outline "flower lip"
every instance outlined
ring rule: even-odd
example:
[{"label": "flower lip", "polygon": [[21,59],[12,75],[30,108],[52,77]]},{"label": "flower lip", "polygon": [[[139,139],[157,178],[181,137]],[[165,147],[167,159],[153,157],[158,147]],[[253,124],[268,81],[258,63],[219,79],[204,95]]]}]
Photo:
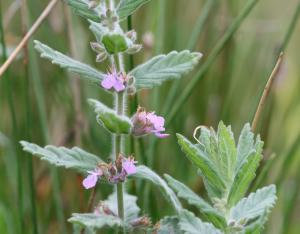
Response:
[{"label": "flower lip", "polygon": [[113,88],[116,92],[120,92],[125,90],[128,80],[127,75],[122,73],[116,73],[118,72],[114,69],[111,69],[111,71],[107,73],[101,83],[101,85],[104,89],[109,90]]}]

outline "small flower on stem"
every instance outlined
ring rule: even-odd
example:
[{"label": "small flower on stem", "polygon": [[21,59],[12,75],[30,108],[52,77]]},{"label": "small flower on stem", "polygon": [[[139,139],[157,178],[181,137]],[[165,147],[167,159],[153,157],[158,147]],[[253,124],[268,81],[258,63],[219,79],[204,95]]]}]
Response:
[{"label": "small flower on stem", "polygon": [[102,176],[103,174],[102,170],[99,168],[98,168],[93,171],[88,171],[89,175],[84,179],[82,183],[85,188],[85,189],[89,189],[95,187],[96,184],[98,180],[98,178]]},{"label": "small flower on stem", "polygon": [[127,158],[124,158],[122,164],[122,168],[126,173],[127,175],[131,175],[136,173],[137,171],[135,164],[138,162],[133,160],[135,159],[131,156],[126,159]]},{"label": "small flower on stem", "polygon": [[128,79],[126,75],[122,73],[117,73],[116,70],[113,69],[112,71],[105,75],[104,79],[101,83],[101,86],[105,89],[109,90],[113,88],[116,92],[120,92],[125,90]]},{"label": "small flower on stem", "polygon": [[153,133],[154,134],[158,137],[161,138],[165,138],[169,136],[169,134],[161,133],[165,130],[164,126],[165,120],[163,117],[159,116],[156,115],[155,112],[146,112],[144,108],[139,107],[136,114],[132,117],[133,127],[133,135],[137,136],[141,136]]}]

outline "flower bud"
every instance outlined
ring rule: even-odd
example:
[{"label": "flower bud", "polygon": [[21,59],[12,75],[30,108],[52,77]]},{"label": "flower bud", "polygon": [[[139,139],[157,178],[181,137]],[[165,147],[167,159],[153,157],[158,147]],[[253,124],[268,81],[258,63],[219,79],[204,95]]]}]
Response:
[{"label": "flower bud", "polygon": [[105,52],[101,53],[99,53],[96,57],[96,62],[100,62],[98,63],[102,62],[107,59],[107,53]]},{"label": "flower bud", "polygon": [[93,51],[97,53],[101,53],[105,52],[105,48],[98,43],[96,42],[90,42],[90,45]]},{"label": "flower bud", "polygon": [[133,45],[129,48],[127,49],[126,53],[129,54],[134,54],[139,52],[143,47],[141,44],[135,44]]},{"label": "flower bud", "polygon": [[147,227],[151,225],[151,219],[149,217],[143,216],[141,217],[139,217],[131,221],[130,224],[132,226],[135,228]]},{"label": "flower bud", "polygon": [[135,30],[130,30],[132,31],[128,31],[126,34],[127,37],[133,42],[135,42],[137,38],[137,34]]}]

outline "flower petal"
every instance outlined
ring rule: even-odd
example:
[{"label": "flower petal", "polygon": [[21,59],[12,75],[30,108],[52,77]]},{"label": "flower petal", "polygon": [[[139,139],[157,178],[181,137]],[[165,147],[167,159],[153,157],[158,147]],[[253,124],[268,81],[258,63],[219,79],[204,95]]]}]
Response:
[{"label": "flower petal", "polygon": [[158,132],[156,132],[155,135],[159,138],[165,138],[169,137],[170,134],[165,134]]},{"label": "flower petal", "polygon": [[85,189],[89,189],[95,186],[97,182],[98,178],[98,175],[95,174],[91,174],[89,175],[83,180],[82,185],[83,185]]}]

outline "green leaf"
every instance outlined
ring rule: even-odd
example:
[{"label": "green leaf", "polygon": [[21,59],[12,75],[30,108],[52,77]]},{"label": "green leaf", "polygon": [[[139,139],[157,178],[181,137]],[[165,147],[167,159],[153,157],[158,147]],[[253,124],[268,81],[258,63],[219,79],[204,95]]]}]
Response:
[{"label": "green leaf", "polygon": [[125,116],[118,115],[115,111],[111,109],[97,100],[93,99],[88,99],[89,104],[93,107],[95,112],[97,115],[97,120],[99,124],[103,125],[106,129],[112,133],[121,134],[128,134],[131,132],[132,124],[129,118]]},{"label": "green leaf", "polygon": [[107,34],[102,37],[102,42],[106,50],[109,54],[114,54],[126,51],[128,48],[128,46],[126,40],[124,36],[120,34]]},{"label": "green leaf", "polygon": [[69,222],[94,229],[98,229],[110,227],[110,228],[123,226],[122,220],[118,217],[117,216],[100,214],[86,213],[73,213],[71,218],[68,219]]},{"label": "green leaf", "polygon": [[210,234],[222,234],[222,232],[214,227],[212,224],[203,222],[198,218],[194,216],[194,214],[186,210],[184,210],[180,213],[179,220],[180,218],[179,222],[180,230],[181,230],[183,234],[197,234],[201,233]]},{"label": "green leaf", "polygon": [[21,145],[23,146],[23,150],[32,154],[38,157],[42,160],[44,160],[53,165],[60,167],[64,167],[70,169],[74,169],[80,172],[85,173],[90,170],[94,170],[99,163],[104,162],[100,158],[77,147],[70,149],[63,147],[57,147],[49,145],[43,148],[35,144],[24,141],[20,141]]},{"label": "green leaf", "polygon": [[[230,220],[232,220],[237,223],[241,222],[244,223],[244,226],[249,225],[256,220],[260,220],[260,226],[262,226],[266,220],[267,215],[275,204],[277,198],[276,195],[276,189],[275,185],[271,185],[258,190],[254,193],[252,193],[247,197],[238,202],[238,204],[230,210],[230,214],[229,216]],[[263,217],[263,219],[259,218]]]},{"label": "green leaf", "polygon": [[209,221],[213,223],[216,227],[222,228],[226,227],[226,221],[222,214],[208,203],[190,189],[187,186],[168,175],[165,175],[166,180],[167,180],[170,187],[176,192],[178,197],[185,199],[190,205],[194,205],[195,206],[206,216]]},{"label": "green leaf", "polygon": [[182,207],[179,200],[178,199],[173,191],[162,178],[149,168],[145,166],[138,166],[137,169],[137,173],[133,174],[131,177],[137,178],[144,179],[149,181],[159,188],[162,192],[162,193],[174,208],[177,212],[181,211]]},{"label": "green leaf", "polygon": [[101,42],[102,40],[103,35],[106,35],[104,34],[108,33],[108,29],[102,26],[102,24],[98,23],[95,22],[90,20],[89,22],[90,24],[89,29],[92,31],[98,42]]},{"label": "green leaf", "polygon": [[158,228],[154,231],[157,231],[153,233],[162,234],[171,234],[169,233],[176,234],[181,234],[181,232],[179,228],[179,218],[176,216],[167,216],[160,220],[159,223]]},{"label": "green leaf", "polygon": [[89,0],[65,0],[67,4],[71,7],[74,12],[74,13],[87,19],[92,20],[96,22],[100,22],[100,16],[99,18],[100,13],[98,9],[90,9],[89,6]]},{"label": "green leaf", "polygon": [[41,54],[41,58],[46,58],[52,62],[53,64],[57,64],[58,65],[62,68],[64,68],[71,72],[75,73],[79,75],[85,80],[96,84],[99,85],[102,80],[104,79],[104,75],[102,72],[98,71],[90,66],[75,60],[59,52],[54,50],[46,45],[45,45],[40,42],[35,40],[34,43],[35,43],[35,47]]},{"label": "green leaf", "polygon": [[121,0],[117,7],[117,13],[118,15],[120,20],[124,20],[140,7],[146,3],[150,1],[151,0]]},{"label": "green leaf", "polygon": [[[125,223],[128,223],[133,220],[137,218],[140,211],[140,209],[137,205],[137,197],[126,193],[123,194],[124,204],[124,209],[125,219]],[[114,192],[109,196],[107,200],[102,203],[106,204],[116,215],[118,213],[117,192]]]},{"label": "green leaf", "polygon": [[160,85],[165,81],[173,79],[179,79],[185,74],[190,71],[196,66],[200,59],[202,55],[199,53],[192,53],[187,50],[179,52],[173,51],[166,55],[160,55],[153,58],[145,63],[138,66],[133,70],[129,74],[135,77],[135,82],[137,90],[151,88]]},{"label": "green leaf", "polygon": [[201,171],[202,176],[206,179],[208,183],[207,185],[213,188],[211,190],[216,191],[215,195],[213,196],[220,197],[225,187],[225,185],[220,176],[218,172],[212,164],[210,159],[208,157],[205,152],[201,151],[201,149],[195,145],[193,144],[187,139],[183,136],[179,134],[176,134],[178,139],[178,142],[181,147],[182,150],[190,161]]},{"label": "green leaf", "polygon": [[243,197],[244,197],[249,187],[251,182],[252,182],[256,175],[255,173],[263,156],[262,157],[262,152],[263,142],[261,141],[259,136],[258,135],[256,142],[256,144],[254,149],[249,150],[250,154],[251,155],[247,155],[241,164],[241,165],[234,179],[230,192],[228,196],[228,206],[230,207],[234,205]]}]

